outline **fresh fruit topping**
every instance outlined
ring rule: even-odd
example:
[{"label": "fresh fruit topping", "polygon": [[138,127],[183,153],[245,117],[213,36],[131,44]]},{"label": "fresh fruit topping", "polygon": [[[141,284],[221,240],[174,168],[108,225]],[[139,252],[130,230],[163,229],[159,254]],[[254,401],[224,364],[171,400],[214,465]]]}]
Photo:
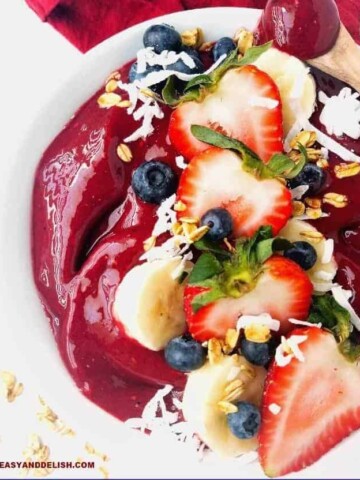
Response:
[{"label": "fresh fruit topping", "polygon": [[157,351],[163,349],[171,339],[184,333],[186,326],[183,308],[183,299],[184,287],[173,274],[182,262],[180,257],[164,260],[155,260],[132,268],[125,276],[116,291],[115,299],[112,309],[114,319],[123,326],[128,336],[135,339],[142,345],[151,350]]},{"label": "fresh fruit topping", "polygon": [[[161,71],[163,70],[161,66],[157,65],[151,66],[146,64],[146,69],[142,72],[138,72],[138,63],[136,60],[131,66],[129,71],[128,78],[129,82],[132,83],[137,80],[139,81],[146,77],[151,73]],[[160,82],[148,88],[156,93],[161,94],[162,89],[164,88],[165,82]]]},{"label": "fresh fruit topping", "polygon": [[216,148],[212,148],[193,158],[181,176],[178,191],[178,198],[187,208],[180,216],[201,218],[208,210],[221,207],[227,210],[233,218],[233,232],[236,237],[253,235],[262,225],[270,225],[276,235],[285,224],[292,214],[291,195],[287,188],[275,179],[259,179],[244,170],[242,162],[236,153]]},{"label": "fresh fruit topping", "polygon": [[230,430],[227,419],[227,413],[231,411],[237,411],[233,402],[248,402],[254,405],[259,405],[261,401],[264,381],[267,372],[261,367],[253,367],[242,357],[236,355],[224,356],[215,364],[206,363],[203,367],[189,374],[183,396],[183,413],[185,418],[199,436],[214,452],[223,457],[234,457],[257,448],[257,440],[256,436],[249,439],[239,439]]},{"label": "fresh fruit topping", "polygon": [[283,123],[285,136],[289,133],[297,120],[300,118],[310,118],[315,109],[316,101],[316,87],[315,82],[306,65],[295,57],[282,52],[275,48],[271,48],[258,58],[254,64],[261,70],[267,73],[273,80],[279,89],[282,103]]},{"label": "fresh fruit topping", "polygon": [[182,50],[195,60],[201,60],[199,52],[194,48],[189,46],[183,45]]},{"label": "fresh fruit topping", "polygon": [[212,241],[217,242],[229,236],[232,232],[233,228],[233,224],[232,217],[226,209],[222,208],[216,208],[210,210],[203,215],[200,222],[202,226],[208,226],[210,229],[205,237]]},{"label": "fresh fruit topping", "polygon": [[177,60],[176,62],[168,66],[167,69],[170,70],[190,75],[195,74],[199,74],[203,72],[204,72],[205,68],[201,60],[195,56],[192,56],[193,61],[194,59],[195,67],[192,68],[188,65],[184,63],[182,59]]},{"label": "fresh fruit topping", "polygon": [[222,61],[218,60],[206,73],[194,77],[189,80],[184,87],[183,91],[180,95],[176,88],[176,83],[173,78],[168,78],[166,85],[162,93],[163,99],[165,103],[172,106],[176,106],[182,103],[195,100],[200,101],[209,93],[213,92],[224,75],[229,70],[245,66],[250,64],[260,57],[266,51],[270,48],[271,42],[266,44],[250,48],[245,52],[243,56],[239,56],[238,51],[236,48]]},{"label": "fresh fruit topping", "polygon": [[214,61],[217,61],[221,56],[226,55],[226,56],[231,52],[236,49],[236,46],[232,38],[228,37],[221,37],[215,44],[213,48],[213,57]]},{"label": "fresh fruit topping", "polygon": [[171,167],[163,162],[152,160],[152,161],[142,163],[133,173],[131,184],[136,195],[145,202],[150,203],[159,204],[176,192],[178,181],[177,177]]},{"label": "fresh fruit topping", "polygon": [[240,439],[250,439],[256,436],[260,427],[261,417],[260,412],[258,407],[248,402],[240,401],[235,404],[237,411],[227,415],[227,419],[228,425],[233,435]]},{"label": "fresh fruit topping", "polygon": [[296,263],[304,270],[309,270],[314,267],[317,261],[317,254],[315,249],[310,243],[303,241],[298,241],[293,244],[292,248],[287,249],[284,253],[284,257],[288,258]]},{"label": "fresh fruit topping", "polygon": [[[262,413],[262,422],[259,433],[259,455],[261,464],[266,474],[272,478],[298,471],[313,463],[352,432],[360,427],[360,370],[358,366],[347,361],[340,352],[332,334],[318,328],[306,328],[294,331],[293,336],[301,336],[306,339],[299,345],[303,362],[294,357],[286,366],[279,366],[275,361],[269,371],[263,398]],[[278,405],[281,409],[276,416],[270,409],[273,404]]]},{"label": "fresh fruit topping", "polygon": [[241,68],[232,69],[226,72],[216,86],[215,91],[206,94],[203,89],[202,94],[203,98],[182,104],[172,113],[169,126],[169,133],[171,141],[180,154],[190,159],[207,149],[207,145],[193,137],[191,130],[191,125],[196,124],[210,127],[215,130],[229,135],[243,142],[250,148],[255,151],[264,162],[268,161],[272,155],[283,150],[282,140],[283,136],[282,121],[281,101],[278,89],[270,77],[253,66],[248,65]]},{"label": "fresh fruit topping", "polygon": [[360,346],[357,337],[353,333],[352,317],[350,311],[342,306],[336,299],[334,293],[321,296],[314,296],[313,303],[308,321],[314,324],[320,324],[325,328],[332,332],[339,344],[339,350],[349,362],[358,362],[360,358]]},{"label": "fresh fruit topping", "polygon": [[[129,82],[132,83],[136,80],[140,80],[145,77],[149,74],[153,72],[161,71],[162,67],[158,65],[154,65],[154,66],[147,65],[145,70],[139,74],[138,69],[138,63],[136,60],[131,66],[129,71],[128,78]],[[153,86],[156,87],[156,85]]]},{"label": "fresh fruit topping", "polygon": [[307,195],[311,196],[317,193],[321,190],[324,185],[326,181],[326,174],[325,170],[312,163],[307,163],[299,175],[289,181],[289,184],[292,189],[303,185],[308,186]]},{"label": "fresh fruit topping", "polygon": [[311,244],[316,251],[317,257],[316,263],[314,265],[307,273],[313,284],[315,291],[319,293],[323,293],[332,289],[333,285],[333,280],[337,272],[337,265],[333,257],[334,243],[331,239],[326,240],[322,234],[312,225],[307,222],[294,218],[289,221],[284,229],[280,231],[279,236],[285,238],[291,242],[306,241]]},{"label": "fresh fruit topping", "polygon": [[260,366],[266,366],[274,356],[275,350],[274,342],[272,340],[262,343],[247,340],[246,338],[241,338],[240,344],[241,354],[252,364]]},{"label": "fresh fruit topping", "polygon": [[143,38],[143,43],[145,47],[149,47],[153,48],[155,53],[159,54],[165,50],[170,51],[174,51],[178,52],[181,48],[182,44],[181,36],[173,27],[166,24],[151,25],[145,32]]},{"label": "fresh fruit topping", "polygon": [[197,342],[189,336],[183,336],[172,339],[167,345],[164,352],[166,362],[174,369],[183,372],[188,372],[199,369],[206,362],[206,349],[201,344]]},{"label": "fresh fruit topping", "polygon": [[184,305],[189,330],[193,337],[202,342],[212,338],[224,338],[228,329],[234,328],[240,315],[259,315],[267,313],[281,322],[280,332],[288,331],[291,326],[288,322],[289,318],[306,319],[310,308],[312,291],[312,285],[306,273],[295,263],[281,256],[272,256],[275,251],[287,248],[289,244],[278,239],[272,238],[269,229],[262,229],[250,240],[237,242],[235,252],[230,259],[221,260],[208,251],[200,256],[191,273],[185,290]]}]

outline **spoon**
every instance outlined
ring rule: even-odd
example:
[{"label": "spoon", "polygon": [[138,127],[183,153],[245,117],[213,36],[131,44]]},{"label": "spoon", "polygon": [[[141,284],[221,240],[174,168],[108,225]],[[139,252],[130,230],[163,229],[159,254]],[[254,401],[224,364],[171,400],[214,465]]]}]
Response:
[{"label": "spoon", "polygon": [[307,61],[312,66],[334,77],[339,79],[353,87],[356,90],[360,92],[360,48],[353,39],[345,26],[341,23],[338,37],[332,48],[325,54]]},{"label": "spoon", "polygon": [[258,26],[258,36],[262,44],[272,39],[276,47],[307,62],[311,65],[347,83],[360,92],[360,49],[344,26],[341,22],[339,12],[335,0],[268,0]]}]

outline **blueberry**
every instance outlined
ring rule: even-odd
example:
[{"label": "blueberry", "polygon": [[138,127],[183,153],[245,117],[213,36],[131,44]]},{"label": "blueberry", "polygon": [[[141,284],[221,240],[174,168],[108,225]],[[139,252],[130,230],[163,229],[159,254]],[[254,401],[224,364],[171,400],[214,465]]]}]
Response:
[{"label": "blueberry", "polygon": [[206,357],[206,351],[201,344],[197,342],[189,336],[173,338],[167,345],[165,349],[165,360],[173,369],[183,372],[189,372],[200,368],[205,363]]},{"label": "blueberry", "polygon": [[183,46],[182,48],[182,52],[183,51],[188,54],[188,55],[194,59],[201,60],[199,52],[195,49],[191,47],[187,46]]},{"label": "blueberry", "polygon": [[[163,68],[162,67],[158,65],[152,66],[147,65],[147,67],[145,71],[140,73],[137,72],[137,62],[134,62],[131,66],[129,71],[128,78],[129,82],[131,83],[135,81],[136,80],[141,80],[141,79],[146,77],[149,73],[155,72],[163,70]],[[161,83],[154,85],[150,87],[154,92],[160,93],[165,84],[165,82],[161,82]]]},{"label": "blueberry", "polygon": [[214,61],[217,61],[223,54],[227,55],[232,51],[236,49],[236,46],[233,40],[229,37],[223,37],[216,42],[213,49],[213,57]]},{"label": "blueberry", "polygon": [[205,68],[203,64],[199,58],[193,57],[192,58],[195,63],[195,67],[191,68],[187,65],[184,63],[182,59],[177,60],[175,63],[168,66],[167,67],[168,70],[173,70],[181,73],[188,74],[199,74],[204,72]]},{"label": "blueberry", "polygon": [[232,217],[226,209],[220,208],[214,208],[205,213],[201,219],[201,226],[206,226],[210,227],[210,229],[206,236],[209,240],[214,241],[218,241],[222,240],[231,234],[233,228],[233,224]]},{"label": "blueberry", "polygon": [[141,198],[145,202],[159,204],[164,200],[176,192],[178,180],[174,172],[169,165],[159,161],[150,161],[142,164],[134,171],[131,184],[137,196]]},{"label": "blueberry", "polygon": [[311,269],[315,264],[317,260],[317,253],[313,246],[309,243],[304,241],[293,242],[293,246],[284,252],[284,256],[298,264],[302,269],[307,270]]},{"label": "blueberry", "polygon": [[326,174],[324,170],[319,167],[315,164],[311,163],[307,163],[299,175],[289,181],[289,185],[292,189],[302,185],[305,185],[309,187],[308,192],[307,190],[306,195],[312,195],[320,191],[324,185],[326,180]]},{"label": "blueberry", "polygon": [[252,404],[247,402],[242,401],[235,404],[239,411],[227,415],[227,422],[229,427],[231,431],[237,438],[242,439],[249,439],[254,437],[257,433],[259,429],[261,420],[261,416],[258,407]]},{"label": "blueberry", "polygon": [[240,342],[240,347],[242,355],[251,363],[258,366],[266,366],[274,355],[275,348],[274,341],[270,340],[264,343],[258,343],[251,341],[247,340],[246,338],[242,338]]},{"label": "blueberry", "polygon": [[156,53],[160,53],[165,50],[178,52],[181,48],[182,42],[180,34],[171,26],[165,24],[151,25],[145,32],[143,38],[143,43],[145,47],[152,47]]}]

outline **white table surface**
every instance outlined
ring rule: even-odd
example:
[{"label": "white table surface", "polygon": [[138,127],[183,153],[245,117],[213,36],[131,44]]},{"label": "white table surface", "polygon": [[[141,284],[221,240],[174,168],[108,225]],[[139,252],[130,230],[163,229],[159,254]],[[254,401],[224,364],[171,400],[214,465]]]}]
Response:
[{"label": "white table surface", "polygon": [[[9,162],[31,123],[42,106],[80,61],[83,55],[49,25],[42,23],[26,5],[24,0],[1,0],[0,5],[0,52],[1,63],[0,84],[1,98],[0,113],[1,143],[1,162]],[[55,460],[74,461],[79,457],[86,460],[96,460],[96,470],[57,470],[47,478],[104,478],[98,468],[104,464],[112,476],[122,475],[114,469],[113,462],[105,464],[95,457],[90,456],[85,452],[84,445],[86,441],[93,443],[91,438],[86,438],[77,432],[75,438],[63,437],[53,432],[46,424],[40,423],[36,416],[39,406],[38,398],[39,392],[27,382],[22,373],[23,368],[22,361],[18,359],[16,349],[5,339],[0,337],[0,369],[15,372],[19,381],[24,383],[24,393],[13,403],[8,403],[0,396],[0,462],[7,461],[23,460],[22,452],[28,443],[28,436],[33,433],[39,434],[45,444],[50,446],[51,458]],[[10,470],[0,469],[0,478],[20,478],[18,470]],[[100,450],[100,446],[93,445]]]}]

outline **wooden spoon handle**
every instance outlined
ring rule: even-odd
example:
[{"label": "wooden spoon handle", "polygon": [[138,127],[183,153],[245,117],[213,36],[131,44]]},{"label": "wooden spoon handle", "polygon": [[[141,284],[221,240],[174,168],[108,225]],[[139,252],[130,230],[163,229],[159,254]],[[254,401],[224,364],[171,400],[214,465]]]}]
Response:
[{"label": "wooden spoon handle", "polygon": [[348,31],[342,23],[341,25],[339,35],[337,40],[333,48],[329,52],[324,55],[308,61],[309,64],[343,81],[351,86],[355,89],[360,92],[360,48],[353,39]]}]

